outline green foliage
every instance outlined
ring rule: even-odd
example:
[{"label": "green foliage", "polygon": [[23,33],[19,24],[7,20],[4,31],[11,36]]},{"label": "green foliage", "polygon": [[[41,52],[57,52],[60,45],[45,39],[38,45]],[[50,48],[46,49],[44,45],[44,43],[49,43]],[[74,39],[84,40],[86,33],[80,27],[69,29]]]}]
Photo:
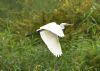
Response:
[{"label": "green foliage", "polygon": [[[100,71],[100,9],[99,0],[51,0],[0,0],[0,70],[3,71]],[[65,38],[60,38],[60,40],[63,52],[63,55],[59,58],[54,57],[49,51],[46,46],[41,39],[38,33],[35,32],[39,27],[47,23],[51,22],[54,21],[58,23],[65,22],[69,23],[74,24],[73,26],[69,27],[65,30],[65,34],[66,34]],[[34,32],[34,35],[26,38],[26,34],[32,33],[30,32]]]}]

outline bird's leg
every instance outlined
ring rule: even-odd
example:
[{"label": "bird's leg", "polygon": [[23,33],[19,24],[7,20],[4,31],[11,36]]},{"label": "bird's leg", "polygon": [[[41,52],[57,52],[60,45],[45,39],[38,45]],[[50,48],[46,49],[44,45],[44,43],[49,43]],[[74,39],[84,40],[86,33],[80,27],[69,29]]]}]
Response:
[{"label": "bird's leg", "polygon": [[26,37],[32,36],[34,33],[29,33],[31,34],[27,34]]},{"label": "bird's leg", "polygon": [[36,32],[32,32],[32,33],[26,35],[26,37],[30,37],[30,36],[38,34],[38,32],[34,31]]},{"label": "bird's leg", "polygon": [[41,42],[39,36],[38,38],[39,34],[38,36],[39,33],[35,31],[36,32],[33,32],[29,34],[26,35],[26,37],[28,37],[30,39],[34,38],[33,41],[34,41],[33,45],[34,45]]}]

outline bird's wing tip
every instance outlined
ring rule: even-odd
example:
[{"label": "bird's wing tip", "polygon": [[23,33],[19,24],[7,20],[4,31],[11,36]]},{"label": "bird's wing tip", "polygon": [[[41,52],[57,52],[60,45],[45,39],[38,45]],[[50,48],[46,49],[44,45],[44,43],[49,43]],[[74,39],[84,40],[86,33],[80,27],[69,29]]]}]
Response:
[{"label": "bird's wing tip", "polygon": [[57,54],[54,56],[58,57],[62,56],[62,52],[61,54]]}]

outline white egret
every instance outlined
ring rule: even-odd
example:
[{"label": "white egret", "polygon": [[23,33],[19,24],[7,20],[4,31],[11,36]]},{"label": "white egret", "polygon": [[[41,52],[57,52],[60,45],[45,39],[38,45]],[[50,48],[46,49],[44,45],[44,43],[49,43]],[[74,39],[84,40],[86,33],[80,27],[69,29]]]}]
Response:
[{"label": "white egret", "polygon": [[48,23],[48,24],[41,27],[36,31],[40,32],[40,35],[42,39],[47,46],[50,51],[57,57],[61,56],[62,55],[62,51],[61,46],[59,40],[58,36],[59,37],[64,37],[63,29],[66,27],[64,26],[71,25],[73,24],[62,23],[59,25],[54,22],[50,22],[52,23]]}]

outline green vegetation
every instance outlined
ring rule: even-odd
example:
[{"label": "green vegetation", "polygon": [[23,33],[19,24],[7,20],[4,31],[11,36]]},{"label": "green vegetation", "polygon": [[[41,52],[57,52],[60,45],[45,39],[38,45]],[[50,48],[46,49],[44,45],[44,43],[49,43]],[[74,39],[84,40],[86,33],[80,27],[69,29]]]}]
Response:
[{"label": "green vegetation", "polygon": [[[100,71],[100,1],[98,0],[0,0],[0,71]],[[58,23],[65,22],[70,23],[75,25],[71,27],[67,27],[65,31],[65,38],[60,38],[60,40],[63,52],[63,55],[59,58],[54,57],[49,51],[46,46],[42,41],[39,35],[38,34],[34,34],[34,35],[30,37],[26,37],[26,34],[33,32],[41,26],[52,21],[54,21]]]}]

